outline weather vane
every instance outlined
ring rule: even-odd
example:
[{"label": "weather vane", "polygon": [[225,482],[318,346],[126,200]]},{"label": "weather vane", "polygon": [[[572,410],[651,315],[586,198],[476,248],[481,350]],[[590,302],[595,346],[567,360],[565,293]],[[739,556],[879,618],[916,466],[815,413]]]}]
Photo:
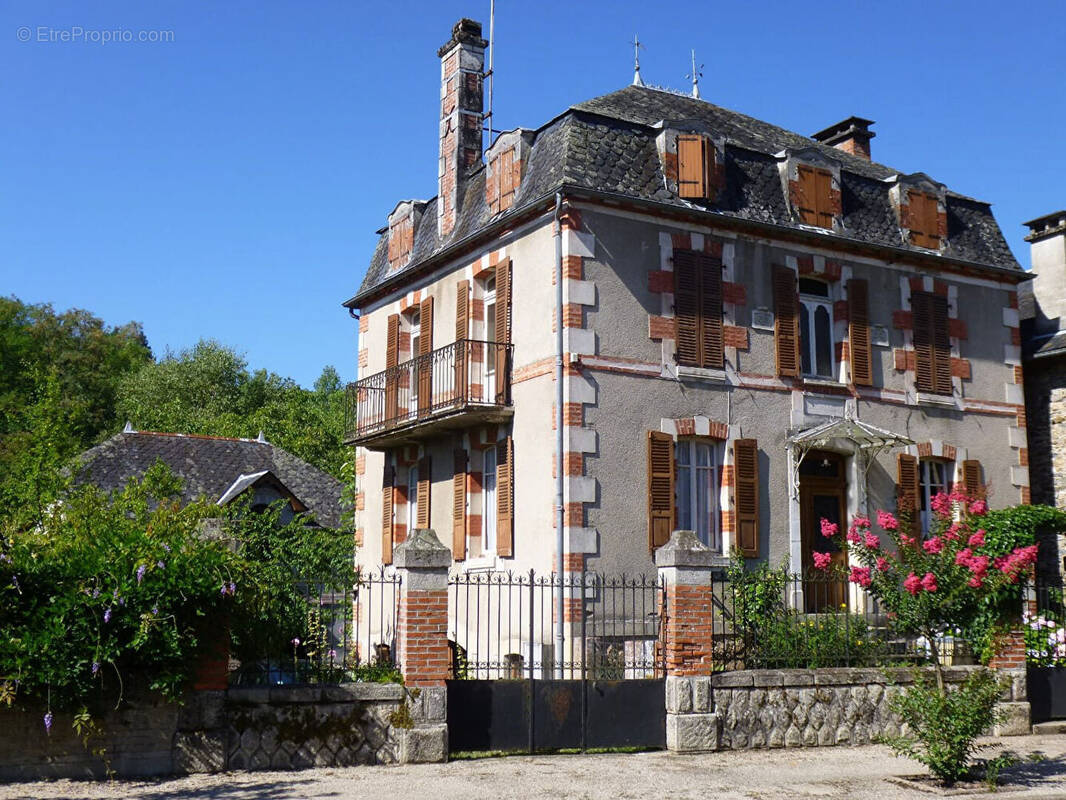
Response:
[{"label": "weather vane", "polygon": [[699,99],[700,97],[698,82],[703,73],[704,64],[701,64],[697,67],[695,59],[694,48],[691,52],[691,73],[685,77],[692,79],[692,97]]},{"label": "weather vane", "polygon": [[634,48],[634,71],[633,85],[644,86],[644,84],[640,74],[639,51],[641,48],[646,49],[644,44],[640,43],[637,35],[635,34],[632,42],[631,43]]}]

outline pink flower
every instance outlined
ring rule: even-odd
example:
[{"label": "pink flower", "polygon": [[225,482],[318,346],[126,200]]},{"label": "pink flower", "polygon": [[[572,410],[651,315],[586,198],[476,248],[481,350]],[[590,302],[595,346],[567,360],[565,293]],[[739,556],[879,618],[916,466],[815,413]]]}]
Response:
[{"label": "pink flower", "polygon": [[870,521],[868,517],[862,515],[858,515],[853,518],[850,526],[850,530],[856,530],[862,528],[870,528]]},{"label": "pink flower", "polygon": [[866,588],[870,586],[872,581],[870,567],[852,566],[849,577],[849,581],[860,585]]},{"label": "pink flower", "polygon": [[897,530],[899,526],[897,518],[889,512],[879,510],[877,513],[878,521],[878,525],[885,530]]},{"label": "pink flower", "polygon": [[909,547],[913,547],[916,543],[916,539],[912,537],[905,534],[900,534],[900,541],[902,545]]},{"label": "pink flower", "polygon": [[988,568],[990,560],[988,556],[982,555],[976,555],[971,557],[967,565],[974,575],[983,577]]},{"label": "pink flower", "polygon": [[983,584],[983,577],[975,574],[968,580],[967,585],[973,588],[980,588]]},{"label": "pink flower", "polygon": [[987,514],[988,508],[986,501],[982,499],[977,499],[970,503],[969,508],[970,513],[977,516],[981,516]]},{"label": "pink flower", "polygon": [[956,522],[951,525],[943,535],[943,538],[953,541],[960,538],[960,532],[964,531],[964,526]]},{"label": "pink flower", "polygon": [[925,551],[930,554],[935,554],[940,553],[943,549],[943,541],[938,537],[934,537],[923,542],[922,546]]},{"label": "pink flower", "polygon": [[814,551],[812,554],[813,562],[816,569],[822,570],[826,570],[830,565],[832,557],[830,553],[825,553]]},{"label": "pink flower", "polygon": [[931,572],[927,572],[921,580],[921,585],[924,590],[928,592],[936,592],[938,588],[935,575]]},{"label": "pink flower", "polygon": [[854,530],[850,530],[846,535],[846,539],[849,543],[854,544],[861,544],[862,538],[858,532]]},{"label": "pink flower", "polygon": [[922,586],[922,582],[920,578],[912,572],[908,576],[904,581],[903,585],[906,591],[913,595],[917,595]]},{"label": "pink flower", "polygon": [[952,509],[952,503],[950,497],[943,492],[938,492],[930,501],[930,505],[933,511],[942,517],[946,517],[950,516]]},{"label": "pink flower", "polygon": [[986,533],[984,529],[980,529],[969,537],[968,544],[971,547],[981,547],[985,545],[985,535]]},{"label": "pink flower", "polygon": [[884,557],[878,557],[876,562],[876,566],[877,570],[884,572],[888,570],[890,565],[888,560]]},{"label": "pink flower", "polygon": [[963,548],[956,553],[954,564],[961,566],[966,566],[969,564],[973,554],[969,548]]},{"label": "pink flower", "polygon": [[822,535],[827,538],[830,538],[836,535],[839,531],[839,525],[830,521],[823,517],[820,521],[820,526]]},{"label": "pink flower", "polygon": [[863,540],[866,547],[873,550],[879,549],[880,545],[880,540],[877,535],[869,531],[864,534]]}]

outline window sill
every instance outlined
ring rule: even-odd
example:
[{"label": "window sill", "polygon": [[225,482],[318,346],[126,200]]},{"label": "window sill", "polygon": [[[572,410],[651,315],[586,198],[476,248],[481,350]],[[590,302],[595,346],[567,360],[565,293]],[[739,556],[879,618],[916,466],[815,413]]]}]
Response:
[{"label": "window sill", "polygon": [[835,389],[846,388],[846,384],[836,380],[827,378],[807,377],[802,378],[804,388],[809,388],[817,390],[819,388],[830,388]]},{"label": "window sill", "polygon": [[957,405],[954,395],[941,395],[918,392],[916,395],[916,401],[918,405],[924,405],[955,408]]},{"label": "window sill", "polygon": [[678,365],[677,370],[678,379],[693,378],[703,380],[714,383],[728,383],[727,372],[723,369],[718,369],[702,368]]},{"label": "window sill", "polygon": [[482,555],[475,558],[469,558],[462,562],[461,572],[465,574],[470,573],[490,572],[495,571],[498,567],[498,557],[494,554],[489,555]]}]

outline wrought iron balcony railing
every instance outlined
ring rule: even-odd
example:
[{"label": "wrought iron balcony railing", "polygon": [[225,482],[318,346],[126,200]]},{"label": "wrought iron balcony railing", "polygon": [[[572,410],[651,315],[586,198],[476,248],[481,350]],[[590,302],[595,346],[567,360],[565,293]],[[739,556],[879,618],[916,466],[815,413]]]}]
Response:
[{"label": "wrought iron balcony railing", "polygon": [[346,399],[345,439],[350,444],[389,444],[416,438],[419,430],[440,427],[439,423],[445,419],[465,425],[501,418],[501,412],[511,406],[511,370],[513,344],[463,339],[348,385]]}]

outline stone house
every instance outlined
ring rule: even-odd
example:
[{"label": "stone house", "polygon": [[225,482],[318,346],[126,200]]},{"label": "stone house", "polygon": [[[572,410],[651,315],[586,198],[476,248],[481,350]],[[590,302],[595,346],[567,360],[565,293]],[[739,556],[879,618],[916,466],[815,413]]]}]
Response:
[{"label": "stone house", "polygon": [[538,128],[501,132],[483,153],[484,45],[480,24],[463,19],[442,49],[438,196],[400,201],[388,217],[360,288],[344,305],[359,315],[359,380],[349,386],[348,442],[357,448],[357,539],[361,563],[390,563],[392,550],[414,528],[433,528],[452,549],[455,569],[653,572],[653,553],[676,527],[691,529],[723,560],[731,554],[807,566],[821,516],[836,520],[876,507],[915,509],[916,527],[925,524],[929,495],[954,483],[985,494],[994,508],[1030,501],[1017,285],[1025,279],[986,203],[958,194],[922,172],[904,173],[870,160],[871,122],[854,116],[809,138],[693,97],[635,84],[572,106]]}]

